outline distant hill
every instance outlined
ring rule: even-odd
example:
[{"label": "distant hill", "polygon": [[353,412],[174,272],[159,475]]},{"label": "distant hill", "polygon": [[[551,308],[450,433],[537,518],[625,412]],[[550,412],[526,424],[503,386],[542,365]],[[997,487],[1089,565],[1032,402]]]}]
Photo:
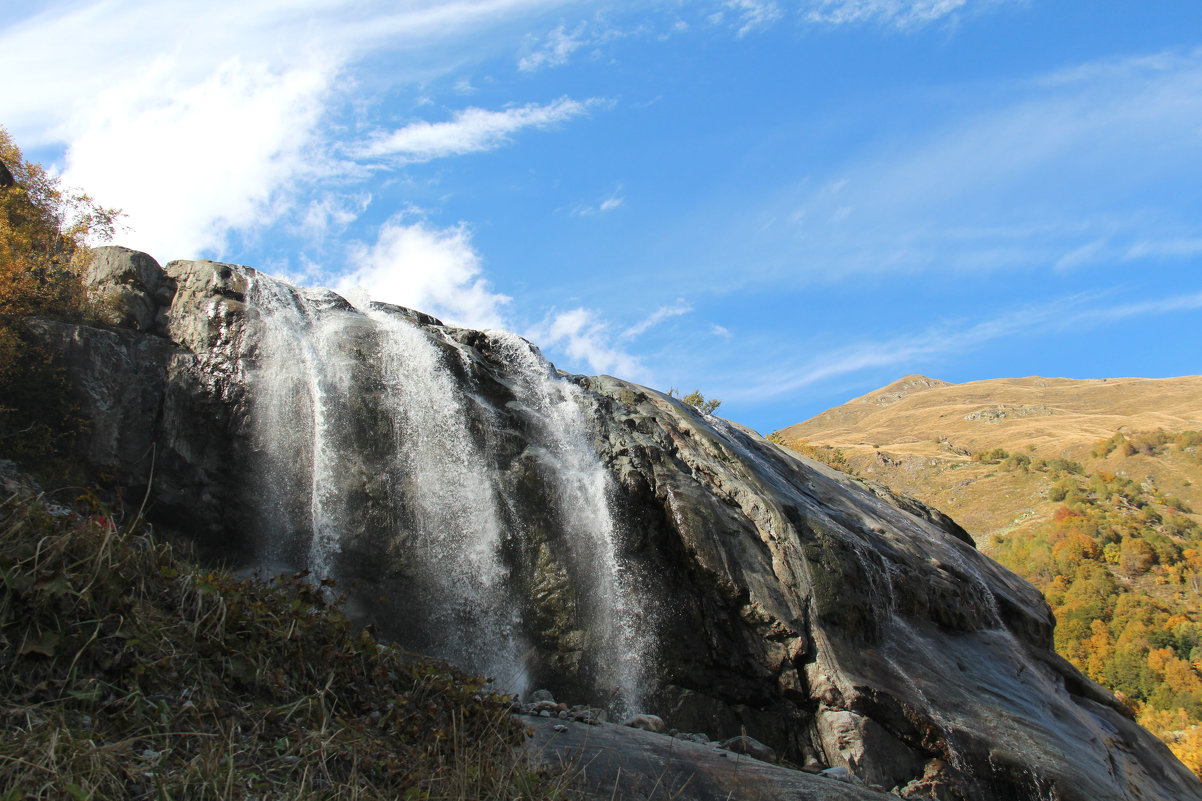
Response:
[{"label": "distant hill", "polygon": [[1202,378],[1072,380],[1036,377],[979,381],[959,385],[912,375],[770,436],[774,440],[839,468],[916,497],[950,515],[973,535],[982,550],[1037,585],[1057,616],[1055,648],[1089,676],[1112,690],[1138,713],[1140,723],[1156,733],[1193,770],[1202,776],[1202,514]]},{"label": "distant hill", "polygon": [[987,380],[954,384],[918,375],[911,375],[776,433],[773,437],[786,444],[837,448],[853,472],[918,498],[949,514],[976,538],[982,550],[991,551],[991,535],[1006,533],[1050,517],[1059,504],[1048,500],[1048,489],[1054,481],[1049,474],[999,470],[996,465],[974,461],[972,457],[999,449],[1033,458],[1075,460],[1088,469],[1104,469],[1181,498],[1195,509],[1202,509],[1202,482],[1195,462],[1174,451],[1153,455],[1140,451],[1127,455],[1116,450],[1102,459],[1091,455],[1096,444],[1118,433],[1202,430],[1202,376],[1159,379],[1131,378],[1081,380],[1037,377]]}]

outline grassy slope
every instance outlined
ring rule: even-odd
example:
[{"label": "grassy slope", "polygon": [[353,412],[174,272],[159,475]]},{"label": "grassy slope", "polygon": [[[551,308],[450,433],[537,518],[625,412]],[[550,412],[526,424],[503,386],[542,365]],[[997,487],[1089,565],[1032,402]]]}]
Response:
[{"label": "grassy slope", "polygon": [[13,494],[0,503],[0,721],[0,799],[323,799],[558,798],[565,794],[563,778],[532,773],[513,746],[524,736],[508,715],[508,700],[488,692],[484,681],[377,642],[370,630],[356,631],[327,599],[328,590],[298,577],[264,581],[243,580],[188,564],[138,526],[118,527],[100,515],[51,514],[40,500]]},{"label": "grassy slope", "polygon": [[802,442],[839,448],[852,471],[923,500],[950,515],[976,537],[983,550],[990,552],[992,535],[1027,530],[1050,519],[1059,505],[1046,499],[1054,477],[1050,474],[1000,470],[997,465],[974,462],[971,456],[997,448],[1042,459],[1064,458],[1080,462],[1088,472],[1106,470],[1142,483],[1149,480],[1157,489],[1186,501],[1193,509],[1202,509],[1202,475],[1190,455],[1172,452],[1156,455],[1114,453],[1102,460],[1091,456],[1094,445],[1120,431],[1139,432],[1161,429],[1175,432],[1202,429],[1202,378],[1077,380],[1035,377],[981,381],[957,385],[909,375],[895,383],[776,433],[788,445]]}]

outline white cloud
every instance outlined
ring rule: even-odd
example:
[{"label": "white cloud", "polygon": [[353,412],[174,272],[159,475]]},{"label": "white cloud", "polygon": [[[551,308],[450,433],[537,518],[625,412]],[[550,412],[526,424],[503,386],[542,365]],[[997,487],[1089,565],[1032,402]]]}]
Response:
[{"label": "white cloud", "polygon": [[694,309],[683,300],[678,300],[673,306],[662,306],[644,319],[623,331],[620,338],[625,340],[634,338],[644,333],[651,328],[668,319],[690,313]]},{"label": "white cloud", "polygon": [[567,354],[570,359],[586,365],[592,373],[617,375],[630,380],[647,381],[647,372],[638,358],[612,345],[613,338],[608,325],[591,310],[583,308],[552,314],[542,323],[531,328],[524,336],[542,347],[554,347]]},{"label": "white cloud", "polygon": [[296,232],[314,241],[319,241],[332,234],[340,234],[367,209],[371,202],[372,197],[370,193],[365,192],[355,195],[324,194],[320,198],[311,200],[295,226]]},{"label": "white cloud", "polygon": [[779,6],[772,0],[724,0],[724,6],[734,12],[737,18],[738,36],[742,37],[757,29],[768,27],[782,16]]},{"label": "white cloud", "polygon": [[518,66],[521,71],[532,72],[547,67],[560,66],[567,63],[572,53],[586,44],[582,37],[586,26],[582,22],[571,33],[567,32],[564,24],[559,25],[549,33],[544,41],[519,60]]},{"label": "white cloud", "polygon": [[525,128],[544,128],[586,113],[601,101],[594,99],[581,102],[566,97],[545,105],[529,104],[500,111],[491,111],[474,107],[457,112],[451,121],[438,123],[416,122],[390,133],[378,135],[361,148],[360,155],[367,157],[394,156],[405,162],[421,162],[436,158],[490,150],[509,142],[514,134]]},{"label": "white cloud", "polygon": [[272,222],[287,204],[288,185],[309,172],[322,169],[312,156],[317,124],[334,73],[323,65],[282,69],[234,58],[222,63],[200,83],[181,85],[174,77],[174,65],[165,58],[133,81],[103,92],[85,118],[73,118],[66,123],[74,132],[66,158],[65,182],[87,188],[105,205],[121,207],[127,214],[133,243],[162,260],[197,257],[205,250],[221,251],[229,230]]},{"label": "white cloud", "polygon": [[711,327],[711,333],[724,339],[729,340],[731,339],[733,335],[731,331],[725,327],[714,323]]},{"label": "white cloud", "polygon": [[587,216],[606,213],[614,210],[620,207],[624,203],[625,197],[620,194],[621,188],[620,186],[609,195],[601,200],[597,206],[588,205],[577,206],[571,213],[578,216]]},{"label": "white cloud", "polygon": [[359,244],[352,248],[351,257],[352,271],[339,279],[335,288],[345,292],[360,288],[375,300],[404,306],[432,314],[448,323],[479,329],[506,328],[504,310],[511,299],[493,291],[482,275],[481,259],[471,244],[469,231],[462,225],[441,229],[420,220],[409,223],[401,215],[390,220],[380,228],[376,242],[370,246]]},{"label": "white cloud", "polygon": [[[807,20],[814,23],[831,24],[844,24],[874,22],[904,30],[918,28],[945,17],[965,7],[968,0],[813,0],[806,15]],[[985,5],[996,4],[996,0]]]},{"label": "white cloud", "polygon": [[69,182],[82,185],[103,204],[125,208],[135,238],[130,243],[166,258],[200,255],[199,250],[220,251],[231,231],[266,227],[286,209],[306,207],[302,189],[314,173],[354,172],[354,165],[332,164],[327,114],[340,103],[357,102],[352,66],[386,48],[402,66],[390,76],[396,85],[415,85],[463,64],[463,52],[484,53],[513,45],[487,32],[536,15],[567,0],[411,0],[401,5],[387,0],[362,0],[351,9],[336,0],[257,3],[243,0],[182,0],[156,3],[143,0],[47,0],[38,12],[0,30],[0,75],[21,75],[0,93],[0,119],[27,151],[42,147],[67,147],[63,168]]}]

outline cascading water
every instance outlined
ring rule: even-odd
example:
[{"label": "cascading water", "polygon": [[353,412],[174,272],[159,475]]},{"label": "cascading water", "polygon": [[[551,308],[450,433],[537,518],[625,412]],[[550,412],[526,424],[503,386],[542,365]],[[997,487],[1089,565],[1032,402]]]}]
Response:
[{"label": "cascading water", "polygon": [[503,690],[527,690],[522,598],[515,597],[506,546],[525,532],[521,504],[507,497],[490,434],[499,414],[522,416],[550,510],[546,510],[570,557],[575,609],[596,690],[612,698],[615,711],[635,710],[642,702],[650,643],[633,578],[619,559],[609,476],[591,446],[579,388],[564,379],[525,341],[508,333],[490,332],[498,380],[513,391],[517,409],[501,412],[469,399],[470,367],[445,329],[418,325],[402,315],[372,305],[360,311],[331,293],[303,291],[250,273],[249,314],[258,341],[247,371],[255,451],[259,458],[256,493],[268,560],[309,569],[315,578],[343,578],[348,565],[364,554],[388,552],[388,563],[403,565],[389,585],[407,598],[391,606],[410,645],[498,679]]},{"label": "cascading water", "polygon": [[319,579],[330,578],[338,548],[339,497],[334,493],[337,456],[330,418],[336,414],[336,399],[348,393],[348,365],[338,350],[343,317],[315,317],[296,290],[268,279],[253,280],[250,302],[263,324],[258,328],[257,362],[251,376],[255,415],[254,430],[257,449],[264,457],[261,493],[269,508],[264,517],[272,541],[267,555],[274,560],[288,560],[278,549],[280,543],[297,541],[297,528],[309,530],[306,566]]},{"label": "cascading water", "polygon": [[504,361],[512,368],[519,400],[536,415],[547,468],[556,490],[557,510],[563,529],[573,532],[572,551],[579,573],[577,581],[584,584],[584,600],[589,627],[605,659],[597,664],[599,683],[617,694],[616,705],[622,712],[640,709],[649,668],[648,657],[651,651],[645,611],[637,601],[636,575],[618,559],[618,537],[611,508],[612,480],[590,445],[580,388],[554,373],[554,368],[526,341],[512,333],[492,331],[488,335],[499,344]]}]

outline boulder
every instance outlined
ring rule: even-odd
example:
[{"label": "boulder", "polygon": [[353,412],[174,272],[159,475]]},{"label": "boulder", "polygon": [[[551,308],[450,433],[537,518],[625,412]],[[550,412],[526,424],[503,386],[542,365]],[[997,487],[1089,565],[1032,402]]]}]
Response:
[{"label": "boulder", "polygon": [[655,733],[663,733],[667,731],[666,725],[662,718],[655,715],[647,714],[637,714],[625,720],[622,725]]},{"label": "boulder", "polygon": [[147,254],[119,246],[103,246],[95,249],[84,275],[84,282],[102,320],[110,325],[148,332],[163,333],[159,313],[171,304],[175,291],[175,285],[155,260]]},{"label": "boulder", "polygon": [[772,763],[777,761],[777,754],[773,749],[746,735],[738,735],[721,743],[720,747],[731,752],[747,755],[759,760]]}]

